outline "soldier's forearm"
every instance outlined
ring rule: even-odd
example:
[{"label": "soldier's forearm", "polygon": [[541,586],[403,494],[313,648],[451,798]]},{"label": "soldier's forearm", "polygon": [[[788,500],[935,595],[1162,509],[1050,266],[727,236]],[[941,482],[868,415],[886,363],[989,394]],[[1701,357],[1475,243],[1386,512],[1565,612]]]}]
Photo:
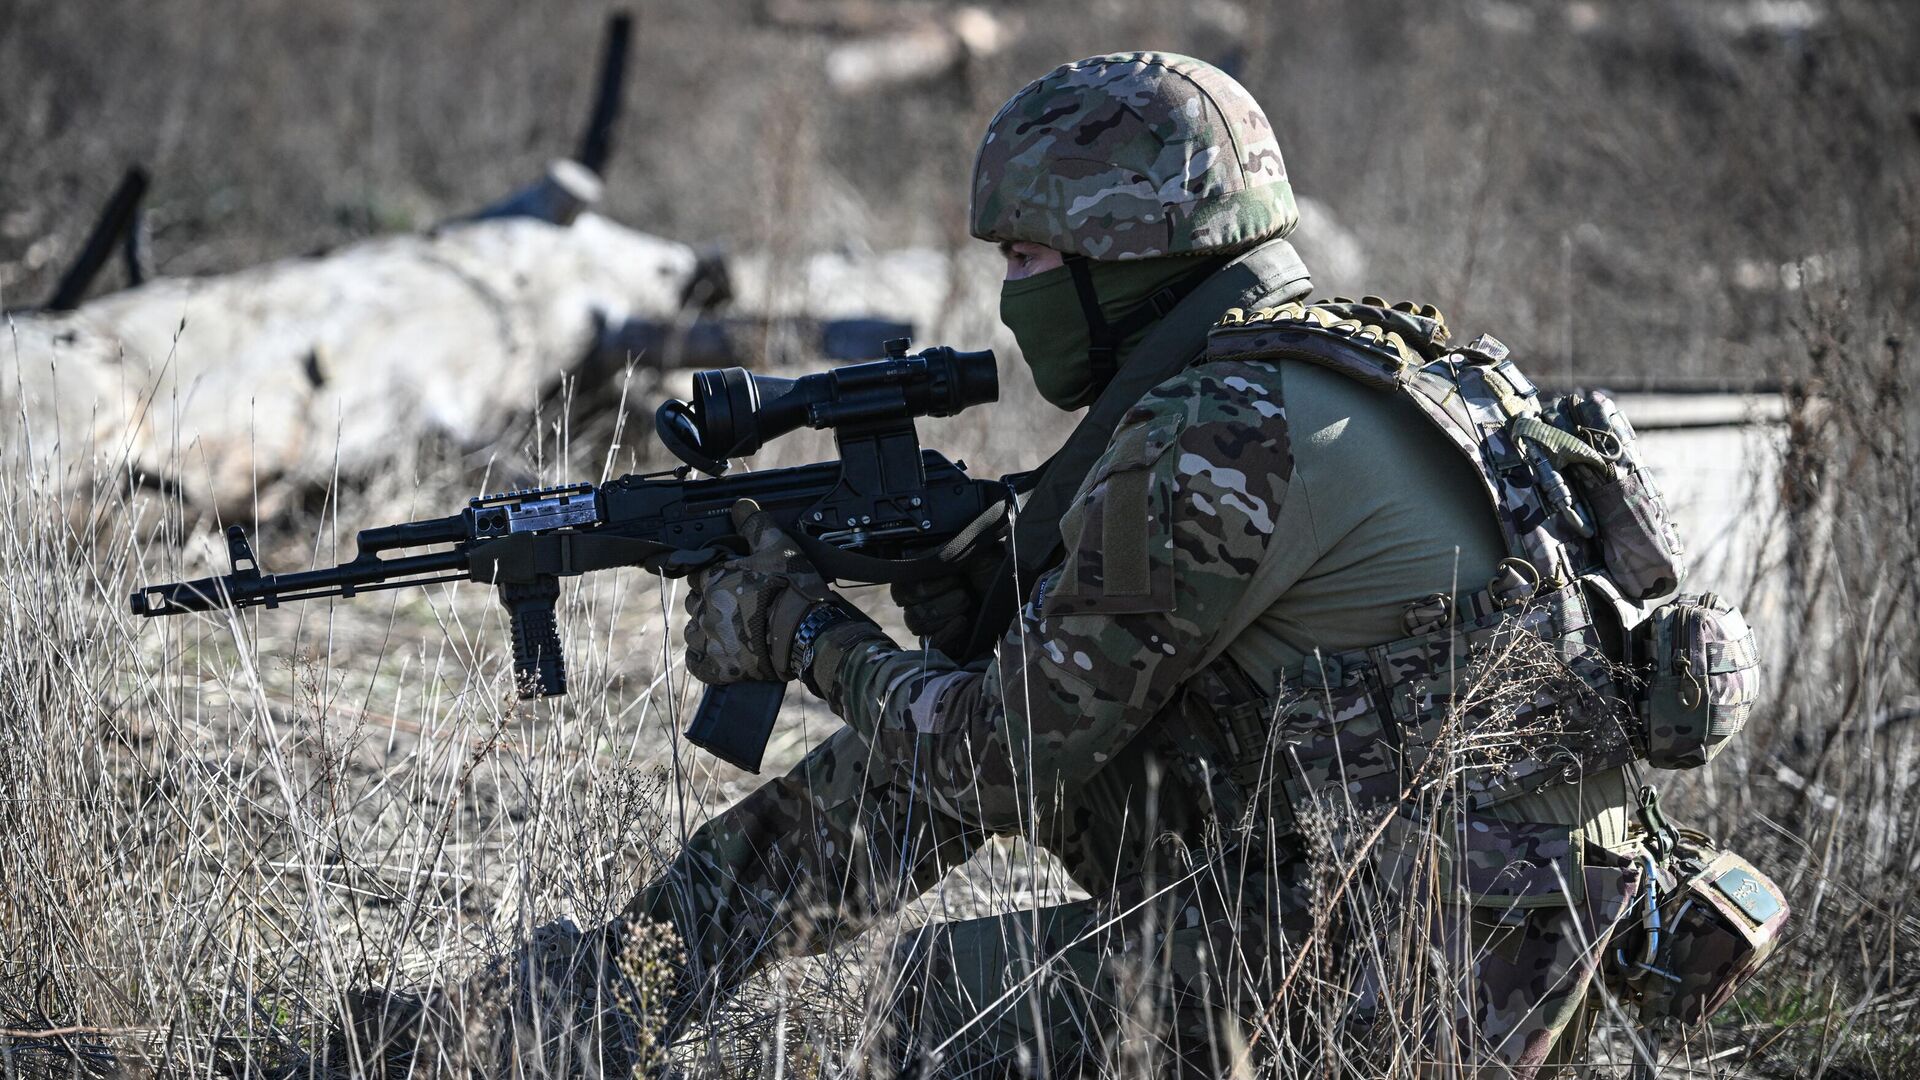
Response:
[{"label": "soldier's forearm", "polygon": [[810,669],[802,674],[810,686],[839,714],[846,719],[842,704],[846,696],[846,687],[851,675],[848,669],[855,664],[877,659],[878,654],[898,650],[896,643],[883,631],[872,623],[852,621],[827,628],[820,636],[815,646]]},{"label": "soldier's forearm", "polygon": [[[834,626],[821,635],[810,671],[812,685],[835,713],[870,744],[898,741],[885,733],[903,734],[935,726],[950,729],[962,723],[956,712],[971,711],[980,694],[962,692],[985,677],[976,669],[963,669],[941,653],[902,649],[886,634],[868,623]],[[942,719],[936,726],[928,721],[936,714]]]}]

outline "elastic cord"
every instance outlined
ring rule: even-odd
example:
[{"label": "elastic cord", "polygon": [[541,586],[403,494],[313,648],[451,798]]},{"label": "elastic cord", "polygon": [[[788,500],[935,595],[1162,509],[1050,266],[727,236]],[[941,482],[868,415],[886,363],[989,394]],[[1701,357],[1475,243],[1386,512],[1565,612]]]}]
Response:
[{"label": "elastic cord", "polygon": [[1062,260],[1069,269],[1089,332],[1089,351],[1092,386],[1096,394],[1108,384],[1117,370],[1117,353],[1121,338],[1116,335],[1102,312],[1093,280],[1090,261],[1082,254],[1068,254]]}]

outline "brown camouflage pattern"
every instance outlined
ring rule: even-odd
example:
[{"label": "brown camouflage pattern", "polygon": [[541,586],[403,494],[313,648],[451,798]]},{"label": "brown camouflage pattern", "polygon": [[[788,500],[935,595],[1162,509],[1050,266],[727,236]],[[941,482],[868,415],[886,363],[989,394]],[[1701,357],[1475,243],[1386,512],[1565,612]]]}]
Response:
[{"label": "brown camouflage pattern", "polygon": [[1657,768],[1688,769],[1703,766],[1743,729],[1759,693],[1759,654],[1755,634],[1740,611],[1713,594],[1685,594],[1655,610],[1635,633],[1643,661],[1650,669],[1643,700],[1647,760]]},{"label": "brown camouflage pattern", "polygon": [[[1163,869],[1188,871],[1161,882],[1149,874],[1122,881],[1102,897],[1026,912],[926,926],[898,943],[892,980],[899,987],[888,1003],[901,1057],[938,1076],[1159,1074],[1206,1077],[1225,1075],[1221,1030],[1259,1012],[1272,981],[1249,973],[1270,969],[1275,940],[1307,940],[1315,926],[1305,889],[1270,889],[1261,883],[1307,876],[1296,860],[1273,874],[1215,855],[1220,877],[1192,875],[1193,859],[1172,855]],[[1027,1068],[1008,1070],[1025,1052]]]},{"label": "brown camouflage pattern", "polygon": [[1630,712],[1620,699],[1612,662],[1607,658],[1584,590],[1578,583],[1514,608],[1500,610],[1451,628],[1368,649],[1324,657],[1282,684],[1276,738],[1290,771],[1283,781],[1298,813],[1367,813],[1413,798],[1445,795],[1467,807],[1488,808],[1544,786],[1618,767],[1638,756]]},{"label": "brown camouflage pattern", "polygon": [[[1271,543],[1276,509],[1285,492],[1292,465],[1276,371],[1270,365],[1227,362],[1201,365],[1155,388],[1131,410],[1061,522],[1070,553],[1062,566],[1044,577],[1000,647],[998,659],[983,671],[963,671],[938,656],[888,650],[814,671],[836,712],[873,740],[881,760],[927,764],[926,796],[940,813],[992,834],[1013,831],[1078,784],[1081,771],[1102,765],[1159,713],[1200,665],[1216,626]],[[1126,555],[1107,542],[1115,528],[1131,529],[1143,550]],[[1124,556],[1139,563],[1127,582],[1110,581],[1110,561]],[[863,633],[840,627],[829,638]]]},{"label": "brown camouflage pattern", "polygon": [[1745,859],[1696,833],[1684,833],[1677,849],[1660,873],[1656,897],[1640,901],[1638,927],[1617,937],[1610,972],[1615,990],[1628,1002],[1638,1002],[1640,1019],[1647,1024],[1665,1020],[1691,1026],[1711,1019],[1757,971],[1779,943],[1791,911],[1779,886]]},{"label": "brown camouflage pattern", "polygon": [[990,121],[973,169],[970,221],[973,236],[992,241],[1027,241],[1099,261],[1238,251],[1269,238],[1286,236],[1297,222],[1297,211],[1276,138],[1261,107],[1234,79],[1210,64],[1182,55],[1148,52],[1093,57],[1059,67],[1016,93]]},{"label": "brown camouflage pattern", "polygon": [[1659,489],[1637,452],[1637,439],[1631,424],[1608,395],[1599,390],[1578,390],[1558,403],[1558,413],[1588,441],[1612,459],[1606,469],[1579,468],[1573,475],[1593,515],[1608,576],[1628,600],[1639,601],[1669,594],[1681,587],[1687,567],[1685,552]]},{"label": "brown camouflage pattern", "polygon": [[[1143,871],[1157,829],[1178,826],[1200,802],[1168,780],[1156,808],[1128,810],[1150,776],[1167,774],[1138,735],[1198,665],[1209,627],[1232,602],[1271,536],[1273,515],[1290,470],[1284,413],[1271,367],[1223,363],[1199,368],[1157,388],[1135,407],[1077,495],[1062,532],[1081,539],[1067,565],[1045,576],[991,665],[963,670],[938,653],[902,652],[869,624],[842,624],[821,635],[813,675],[847,723],[783,778],[770,782],[697,832],[667,873],[636,900],[629,914],[671,920],[679,927],[698,980],[716,988],[732,985],[774,956],[815,951],[852,936],[928,888],[990,835],[1024,831],[1052,849],[1088,890],[1105,894]],[[1115,480],[1141,522],[1148,593],[1109,597],[1101,541]],[[1069,571],[1065,600],[1050,599]]]},{"label": "brown camouflage pattern", "polygon": [[1392,306],[1343,300],[1227,312],[1209,338],[1210,357],[1300,359],[1330,367],[1375,386],[1403,389],[1447,438],[1478,467],[1510,552],[1528,565],[1539,583],[1548,589],[1565,585],[1601,562],[1593,543],[1551,507],[1542,466],[1531,460],[1513,422],[1522,417],[1540,417],[1543,410],[1536,389],[1507,357],[1506,347],[1485,334],[1466,346],[1449,349],[1445,320],[1433,308],[1409,303]]},{"label": "brown camouflage pattern", "polygon": [[[1381,938],[1371,946],[1355,941],[1353,951],[1363,959],[1356,974],[1355,1026],[1363,1028],[1425,1031],[1432,1075],[1454,1075],[1456,1070],[1502,1066],[1501,1076],[1551,1076],[1560,1041],[1577,1024],[1605,957],[1605,944],[1629,908],[1643,872],[1631,860],[1586,843],[1569,826],[1502,821],[1469,814],[1441,814],[1434,825],[1398,821],[1374,856],[1376,892],[1362,901],[1396,912],[1394,918],[1364,921]],[[1451,1014],[1436,1024],[1421,1017],[1408,992],[1423,987],[1466,986]],[[1423,956],[1399,956],[1392,938],[1425,939]]]},{"label": "brown camouflage pattern", "polygon": [[1756,868],[1733,852],[1722,852],[1685,885],[1680,903],[1669,901],[1669,931],[1659,967],[1674,977],[1655,981],[1645,1003],[1649,1010],[1686,1025],[1707,1021],[1733,998],[1740,986],[1755,974],[1777,945],[1790,912],[1780,888]]}]

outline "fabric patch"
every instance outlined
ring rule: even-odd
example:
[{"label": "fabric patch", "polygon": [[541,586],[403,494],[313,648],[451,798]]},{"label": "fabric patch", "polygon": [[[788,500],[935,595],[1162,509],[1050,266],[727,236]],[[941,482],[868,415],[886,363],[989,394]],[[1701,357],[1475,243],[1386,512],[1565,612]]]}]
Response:
[{"label": "fabric patch", "polygon": [[1060,526],[1068,552],[1058,585],[1048,597],[1047,615],[1066,615],[1089,613],[1114,614],[1172,611],[1174,604],[1172,493],[1170,481],[1157,466],[1177,440],[1186,418],[1177,415],[1156,415],[1119,433]]},{"label": "fabric patch", "polygon": [[1771,883],[1765,882],[1749,867],[1742,865],[1727,870],[1714,879],[1714,887],[1719,891],[1756,925],[1763,924],[1782,912],[1785,906],[1781,899],[1773,892]]}]

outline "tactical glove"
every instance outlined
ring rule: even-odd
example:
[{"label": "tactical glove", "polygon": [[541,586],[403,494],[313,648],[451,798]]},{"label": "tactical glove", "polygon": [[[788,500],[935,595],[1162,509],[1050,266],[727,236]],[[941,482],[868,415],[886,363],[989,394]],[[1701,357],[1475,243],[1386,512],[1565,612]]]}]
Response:
[{"label": "tactical glove", "polygon": [[890,587],[891,598],[901,608],[907,629],[931,647],[956,660],[969,659],[960,655],[970,639],[974,620],[998,573],[1005,556],[1004,544],[994,543],[985,546],[962,563],[954,574],[917,582],[897,584]]},{"label": "tactical glove", "polygon": [[689,619],[685,634],[687,671],[707,685],[723,685],[745,681],[787,681],[795,677],[791,656],[794,633],[809,610],[817,604],[836,600],[835,593],[769,514],[745,498],[731,508],[736,532],[748,543],[748,554],[715,564],[697,574],[685,601]]}]

